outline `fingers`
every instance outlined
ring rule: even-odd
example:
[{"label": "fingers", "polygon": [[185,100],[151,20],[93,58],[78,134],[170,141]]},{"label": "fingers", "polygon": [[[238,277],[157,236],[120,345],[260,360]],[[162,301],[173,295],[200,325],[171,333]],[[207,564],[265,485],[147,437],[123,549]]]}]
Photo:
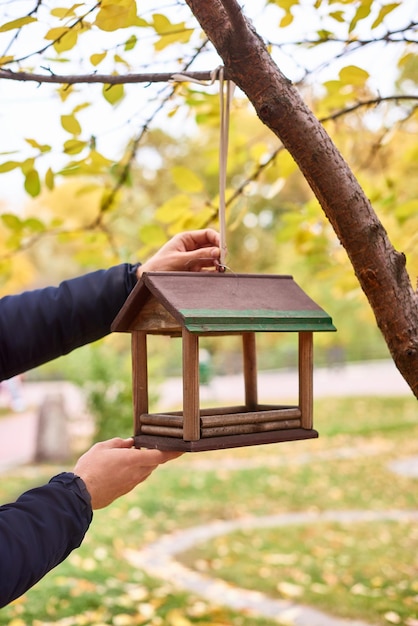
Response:
[{"label": "fingers", "polygon": [[220,235],[216,230],[208,228],[208,229],[199,230],[191,231],[185,233],[181,233],[179,236],[185,242],[186,250],[191,250],[200,248],[205,247],[215,247],[219,248],[220,244]]}]

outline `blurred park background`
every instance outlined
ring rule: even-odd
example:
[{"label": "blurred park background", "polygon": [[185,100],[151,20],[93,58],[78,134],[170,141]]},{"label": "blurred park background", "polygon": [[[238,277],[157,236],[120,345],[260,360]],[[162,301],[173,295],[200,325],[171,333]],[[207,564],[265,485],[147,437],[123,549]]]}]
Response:
[{"label": "blurred park background", "polygon": [[[418,433],[416,401],[394,365],[345,252],[291,156],[259,120],[244,95],[237,90],[232,103],[229,139],[227,206],[228,268],[233,272],[292,274],[300,286],[331,315],[338,332],[315,335],[315,426],[321,435],[317,440],[183,456],[135,491],[96,516],[84,545],[34,589],[0,613],[0,624],[15,626],[75,625],[224,626],[313,625],[314,616],[303,611],[303,604],[319,610],[319,625],[362,624],[418,626],[418,535],[416,530]],[[219,85],[199,84],[54,85],[0,80],[2,153],[0,162],[0,295],[41,287],[102,267],[146,259],[177,231],[218,225],[219,175]],[[275,59],[323,124],[360,182],[396,248],[404,252],[412,283],[418,275],[417,1],[393,3],[360,0],[252,2],[245,8]],[[131,356],[129,335],[114,335],[0,385],[1,502],[5,502],[67,467],[94,440],[132,434]],[[220,61],[184,2],[153,3],[145,8],[127,0],[113,4],[135,9],[136,21],[103,25],[99,18],[84,26],[99,7],[24,2],[0,2],[0,50],[2,67],[34,72],[91,74],[214,69]],[[292,512],[301,515],[300,522],[276,527],[236,530],[193,546],[179,556],[185,566],[209,578],[226,580],[233,590],[256,590],[288,603],[273,617],[228,607],[221,591],[217,601],[175,585],[176,570],[156,575],[136,553],[162,536],[218,520],[264,519]],[[258,337],[260,382],[267,400],[287,399],[295,393],[297,347],[292,334],[269,334]],[[221,401],[240,386],[241,351],[233,336],[220,346],[215,338],[202,342],[202,397],[205,402]],[[149,355],[153,406],[163,401],[178,409],[181,371],[180,342],[156,337]],[[327,511],[348,512],[346,517],[320,518]],[[41,437],[39,424],[49,423],[48,441]]]}]

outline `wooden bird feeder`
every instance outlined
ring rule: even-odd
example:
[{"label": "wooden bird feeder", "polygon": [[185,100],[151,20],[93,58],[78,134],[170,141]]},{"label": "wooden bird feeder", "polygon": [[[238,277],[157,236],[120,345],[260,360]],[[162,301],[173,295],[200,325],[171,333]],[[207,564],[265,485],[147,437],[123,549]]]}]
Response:
[{"label": "wooden bird feeder", "polygon": [[[291,276],[181,272],[145,272],[112,324],[112,331],[128,332],[132,334],[133,390],[135,446],[186,451],[190,452],[313,438],[319,435],[313,428],[313,332],[335,331],[331,318],[297,285]],[[242,340],[245,399],[243,406],[200,409],[199,384],[199,336],[242,335]],[[298,332],[299,376],[299,397],[297,406],[259,404],[257,392],[256,334],[263,332]],[[183,410],[177,412],[149,413],[147,359],[147,335],[179,335],[182,339],[183,379]]]}]

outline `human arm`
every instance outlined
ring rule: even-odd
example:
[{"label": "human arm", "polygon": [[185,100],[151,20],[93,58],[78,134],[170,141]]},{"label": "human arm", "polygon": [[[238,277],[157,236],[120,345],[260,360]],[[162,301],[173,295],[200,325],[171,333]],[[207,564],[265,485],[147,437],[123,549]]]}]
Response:
[{"label": "human arm", "polygon": [[138,449],[133,446],[133,438],[124,439],[115,438],[104,442],[97,443],[79,459],[74,469],[74,473],[82,478],[91,497],[92,509],[99,509],[107,506],[117,498],[129,492],[137,485],[142,482],[161,464],[180,456],[181,452],[163,451],[155,449]]},{"label": "human arm", "polygon": [[122,264],[106,270],[101,270],[62,282],[59,286],[30,291],[0,299],[0,380],[4,380],[68,353],[78,347],[93,342],[110,333],[110,326],[143,271],[196,271],[216,268],[219,257],[219,234],[211,229],[181,233],[175,236],[143,265]]},{"label": "human arm", "polygon": [[49,571],[65,559],[75,548],[79,547],[90,524],[92,517],[90,498],[81,480],[77,480],[73,473],[63,473],[51,479],[49,483],[23,493],[14,503],[6,504],[0,507],[0,607],[4,606],[23,594],[36,583]]},{"label": "human arm", "polygon": [[145,480],[158,465],[179,456],[179,452],[163,452],[156,450],[138,450],[133,448],[133,439],[114,439],[96,444],[81,457],[74,468],[74,473],[63,473],[56,476],[47,484],[24,493],[15,502],[0,507],[0,609],[24,593],[80,545],[92,519],[92,509],[103,508]]}]

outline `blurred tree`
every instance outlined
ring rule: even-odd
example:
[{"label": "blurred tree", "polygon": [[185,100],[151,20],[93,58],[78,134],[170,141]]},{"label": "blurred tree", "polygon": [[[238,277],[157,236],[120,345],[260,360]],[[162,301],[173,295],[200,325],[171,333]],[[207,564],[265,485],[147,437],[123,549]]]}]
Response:
[{"label": "blurred tree", "polygon": [[[122,249],[114,238],[114,226],[127,229],[120,216],[121,190],[132,184],[132,168],[137,159],[150,179],[158,166],[167,172],[164,199],[145,210],[139,233],[148,246],[158,246],[171,231],[213,223],[217,216],[217,188],[210,190],[215,181],[217,148],[197,173],[190,167],[176,165],[164,169],[162,144],[145,152],[147,135],[163,110],[177,133],[176,154],[181,154],[180,128],[205,136],[205,128],[219,127],[217,86],[170,83],[168,78],[181,72],[191,78],[210,79],[209,71],[193,71],[208,59],[213,68],[221,57],[227,75],[241,90],[236,99],[241,107],[245,93],[263,123],[277,135],[253,143],[251,123],[232,129],[227,216],[231,233],[247,227],[242,249],[261,257],[259,234],[270,224],[280,224],[276,231],[280,250],[292,240],[297,248],[325,274],[346,263],[343,246],[399,370],[418,398],[418,298],[406,268],[415,273],[416,200],[400,181],[401,172],[415,174],[416,150],[409,135],[416,132],[416,25],[412,2],[378,2],[371,0],[346,0],[338,5],[333,0],[256,2],[245,7],[255,22],[252,26],[235,0],[216,0],[209,5],[201,0],[180,2],[138,13],[135,0],[105,0],[62,7],[59,3],[6,3],[0,31],[2,46],[0,80],[34,82],[45,90],[47,83],[57,84],[60,106],[59,133],[37,137],[39,128],[0,167],[0,173],[21,172],[26,190],[33,198],[65,176],[88,178],[96,189],[93,214],[81,226],[37,215],[2,214],[4,259],[52,233],[70,240],[70,233],[86,232],[100,253],[104,240],[113,254],[126,258],[137,251]],[[99,88],[105,105],[121,112],[126,103],[125,118],[136,129],[122,157],[107,157],[100,148],[104,133],[97,132]],[[371,75],[367,60],[373,55],[381,61],[390,45],[396,60],[385,86],[393,91],[380,94],[377,75]],[[294,170],[302,172],[317,200],[306,189],[304,203],[290,195],[291,184],[304,188]],[[132,83],[149,84],[146,101],[138,108]],[[72,73],[60,74],[62,63],[69,63]],[[334,135],[339,151],[325,130],[325,125]],[[54,159],[62,137],[61,157]],[[143,74],[132,73],[132,67],[144,69]],[[266,258],[277,253],[273,244]],[[393,245],[404,247],[405,253],[397,252]],[[292,84],[279,67],[292,77]],[[401,159],[398,140],[403,142]],[[96,242],[92,233],[101,234]],[[204,189],[205,200],[198,199]]]}]

